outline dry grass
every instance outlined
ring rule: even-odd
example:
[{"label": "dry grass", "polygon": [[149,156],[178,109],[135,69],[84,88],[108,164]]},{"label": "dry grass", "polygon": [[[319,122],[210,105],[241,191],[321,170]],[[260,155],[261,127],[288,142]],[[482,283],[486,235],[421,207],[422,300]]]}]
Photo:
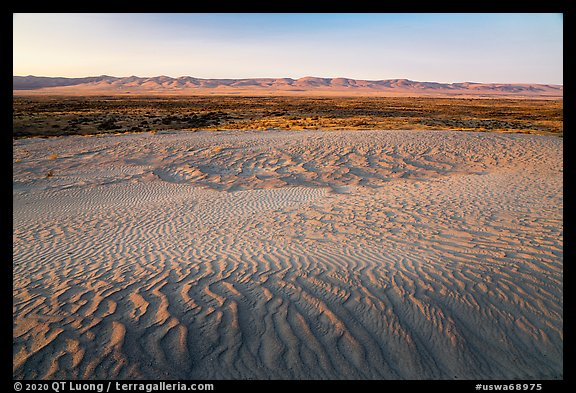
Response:
[{"label": "dry grass", "polygon": [[417,98],[365,97],[361,98],[257,97],[210,96],[206,97],[13,97],[13,137],[44,136],[173,130],[249,130],[360,129],[419,129],[506,132],[563,135],[563,102],[559,100],[435,98]]}]

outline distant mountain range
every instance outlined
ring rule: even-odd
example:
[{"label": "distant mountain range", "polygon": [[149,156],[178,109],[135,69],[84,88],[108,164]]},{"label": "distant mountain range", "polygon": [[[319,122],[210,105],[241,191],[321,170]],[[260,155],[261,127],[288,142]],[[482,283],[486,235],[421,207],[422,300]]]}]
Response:
[{"label": "distant mountain range", "polygon": [[489,96],[563,98],[563,86],[546,84],[522,84],[476,83],[470,82],[454,83],[421,82],[404,79],[374,80],[360,80],[345,78],[304,77],[299,79],[285,78],[214,79],[204,79],[186,76],[175,78],[165,76],[149,77],[115,77],[103,75],[94,77],[74,78],[25,76],[13,76],[13,94],[24,95],[47,95],[51,94],[72,95],[115,95],[119,94],[158,95],[277,95],[380,96],[447,96],[478,97]]}]

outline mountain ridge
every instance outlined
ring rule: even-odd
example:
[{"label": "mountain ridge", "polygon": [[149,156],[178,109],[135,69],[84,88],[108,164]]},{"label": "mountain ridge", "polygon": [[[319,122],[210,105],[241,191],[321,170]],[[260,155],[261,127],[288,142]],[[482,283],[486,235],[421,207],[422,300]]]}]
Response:
[{"label": "mountain ridge", "polygon": [[151,77],[117,77],[106,75],[75,78],[30,76],[13,76],[13,93],[22,95],[27,94],[97,95],[104,94],[174,94],[178,95],[234,94],[279,95],[283,94],[320,95],[399,95],[510,96],[543,97],[559,98],[563,97],[563,85],[518,83],[491,83],[461,82],[455,83],[423,82],[406,79],[367,80],[340,77],[336,78],[326,78],[309,76],[296,79],[290,78],[252,78],[208,79],[189,76],[169,77],[164,75]]}]

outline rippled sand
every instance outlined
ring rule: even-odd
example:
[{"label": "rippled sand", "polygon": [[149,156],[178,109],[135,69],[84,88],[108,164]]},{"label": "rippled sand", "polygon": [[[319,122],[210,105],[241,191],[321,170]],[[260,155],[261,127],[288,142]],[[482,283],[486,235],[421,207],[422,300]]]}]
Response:
[{"label": "rippled sand", "polygon": [[563,225],[562,138],[465,132],[357,131],[243,132],[188,132],[15,140],[13,146],[13,377],[31,379],[48,378],[309,379],[563,379]]}]

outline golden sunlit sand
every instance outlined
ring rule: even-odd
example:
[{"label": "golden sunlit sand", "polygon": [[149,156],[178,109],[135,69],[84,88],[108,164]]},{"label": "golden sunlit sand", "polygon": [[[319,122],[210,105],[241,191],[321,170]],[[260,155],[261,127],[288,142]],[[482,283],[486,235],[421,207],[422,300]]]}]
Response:
[{"label": "golden sunlit sand", "polygon": [[13,144],[13,377],[19,379],[132,379],[563,379],[563,222],[562,139],[554,136],[440,131],[175,131],[137,134],[18,139]]}]

